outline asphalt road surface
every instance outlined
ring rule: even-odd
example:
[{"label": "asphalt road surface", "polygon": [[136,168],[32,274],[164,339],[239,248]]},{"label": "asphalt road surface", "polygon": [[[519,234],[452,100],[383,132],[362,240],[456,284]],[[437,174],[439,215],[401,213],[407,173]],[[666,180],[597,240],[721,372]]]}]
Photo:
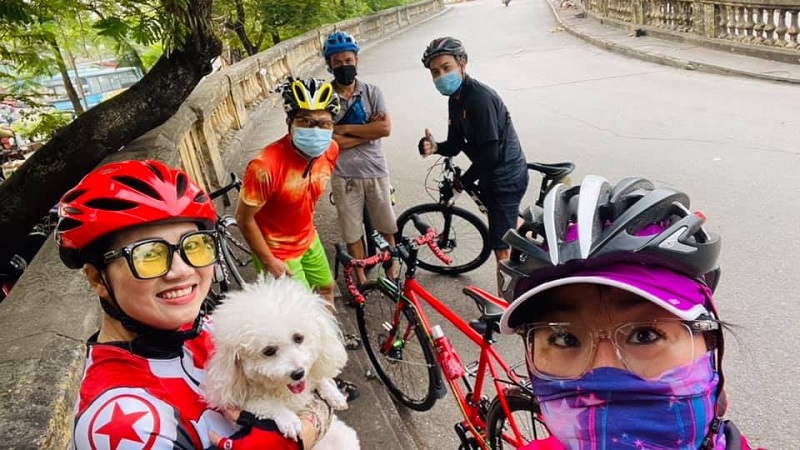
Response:
[{"label": "asphalt road surface", "polygon": [[[729,415],[752,442],[771,449],[798,448],[800,407],[795,398],[800,373],[796,361],[800,339],[800,312],[798,255],[800,251],[800,148],[800,92],[796,86],[677,70],[607,53],[557,29],[545,0],[513,0],[508,8],[499,1],[482,0],[451,6],[449,12],[362,52],[358,76],[383,88],[393,123],[392,135],[385,142],[400,212],[427,199],[424,178],[435,158],[421,159],[415,145],[428,126],[440,140],[446,137],[446,100],[435,89],[419,58],[430,39],[449,34],[463,39],[469,54],[468,73],[495,88],[507,103],[529,162],[573,161],[578,165],[572,181],[576,183],[586,174],[601,174],[613,182],[627,176],[644,176],[659,184],[678,187],[690,194],[694,207],[709,216],[708,228],[723,235],[722,280],[716,296],[723,319],[734,325],[728,336],[724,367],[730,402]],[[452,426],[461,419],[450,395],[426,413],[401,411],[419,448],[454,449],[459,445]],[[466,283],[495,290],[494,263],[492,259],[484,267],[463,277],[451,278],[420,273],[420,281],[465,318],[478,316],[474,304],[459,292]],[[318,225],[323,235],[335,235],[335,212],[326,204]],[[503,337],[498,345],[508,360],[520,359],[520,341]],[[447,326],[443,328],[466,361],[476,353]],[[458,205],[475,210],[468,198],[461,198]],[[280,122],[275,135],[286,132]],[[445,324],[434,313],[432,322]]]}]

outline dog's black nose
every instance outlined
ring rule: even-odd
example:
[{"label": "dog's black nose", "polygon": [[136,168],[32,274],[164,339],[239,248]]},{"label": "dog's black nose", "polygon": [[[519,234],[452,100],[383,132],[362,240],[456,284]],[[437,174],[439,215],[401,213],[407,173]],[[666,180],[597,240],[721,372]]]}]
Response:
[{"label": "dog's black nose", "polygon": [[290,376],[292,380],[297,381],[301,380],[304,376],[305,372],[303,369],[299,369],[293,372],[292,372]]}]

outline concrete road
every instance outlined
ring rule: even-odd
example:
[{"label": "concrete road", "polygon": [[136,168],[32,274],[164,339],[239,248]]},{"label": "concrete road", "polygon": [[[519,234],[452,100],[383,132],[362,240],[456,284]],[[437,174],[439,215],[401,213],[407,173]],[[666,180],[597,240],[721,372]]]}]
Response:
[{"label": "concrete road", "polygon": [[[722,257],[723,277],[717,296],[723,319],[737,325],[729,336],[725,370],[731,404],[730,415],[755,442],[773,449],[794,448],[800,436],[800,407],[794,399],[799,383],[800,302],[798,298],[800,239],[796,228],[800,217],[800,122],[798,87],[682,71],[612,55],[557,30],[547,5],[543,0],[513,0],[508,8],[497,1],[482,0],[453,6],[450,12],[362,53],[360,77],[383,87],[393,119],[393,134],[386,142],[394,184],[398,187],[398,212],[424,199],[424,174],[433,161],[418,158],[415,144],[427,126],[442,140],[446,132],[446,99],[435,90],[419,59],[430,38],[454,34],[465,42],[469,53],[468,73],[496,88],[508,104],[529,161],[576,161],[576,181],[586,174],[601,174],[612,180],[635,174],[689,191],[695,207],[708,214],[710,228],[722,234],[725,242]],[[452,426],[459,418],[452,400],[448,396],[430,412],[405,414],[423,448],[457,448]],[[455,280],[431,275],[421,279],[467,318],[476,314],[472,303],[457,292],[468,282],[490,289],[494,284],[493,263],[478,271]],[[510,355],[519,343],[505,338],[500,346]]]},{"label": "concrete road", "polygon": [[[613,181],[636,174],[688,191],[695,207],[708,214],[710,228],[724,236],[723,277],[717,296],[723,319],[734,325],[728,340],[725,369],[731,406],[729,415],[753,442],[771,449],[798,448],[800,407],[795,399],[800,373],[796,361],[800,339],[800,303],[798,299],[800,239],[797,230],[800,219],[800,120],[797,87],[679,70],[628,59],[595,48],[556,29],[545,0],[513,0],[508,8],[498,0],[482,0],[452,6],[449,12],[362,52],[359,77],[379,85],[387,97],[394,129],[385,146],[397,192],[398,212],[425,200],[424,175],[434,161],[420,158],[415,147],[426,126],[441,140],[446,133],[446,99],[437,92],[419,59],[426,45],[434,36],[455,35],[464,41],[469,53],[468,73],[496,88],[507,102],[529,161],[551,162],[569,159],[577,164],[575,183],[588,173],[603,175]],[[461,419],[449,395],[427,413],[400,410],[419,448],[456,449],[459,444],[451,427]],[[473,273],[454,279],[421,273],[420,281],[467,319],[478,315],[474,306],[459,290],[468,283],[494,290],[494,262]],[[320,232],[335,237],[335,212],[326,204],[321,207]],[[498,345],[509,360],[520,359],[519,341],[506,337]],[[444,327],[465,360],[474,357],[469,347],[450,328]],[[471,207],[469,199],[460,199],[460,206]],[[276,134],[286,130],[278,123]],[[443,321],[434,315],[434,324]]]}]

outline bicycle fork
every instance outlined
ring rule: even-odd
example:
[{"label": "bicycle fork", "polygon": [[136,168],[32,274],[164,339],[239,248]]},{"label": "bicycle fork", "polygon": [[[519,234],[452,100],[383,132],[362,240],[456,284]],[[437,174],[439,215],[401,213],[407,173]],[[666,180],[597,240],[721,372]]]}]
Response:
[{"label": "bicycle fork", "polygon": [[[403,350],[407,341],[414,335],[414,326],[423,326],[412,305],[401,300],[397,300],[395,309],[391,323],[384,322],[383,327],[387,333],[387,338],[381,343],[380,352],[390,358],[390,360],[401,361],[403,357]],[[444,398],[447,393],[447,386],[443,375],[439,366],[433,366],[434,370],[432,375],[434,390],[434,395],[437,400]],[[408,313],[416,316],[416,324],[409,323],[401,333],[399,326],[401,322],[400,318],[406,308],[411,312]],[[433,344],[428,330],[425,331],[428,338],[427,344],[433,349]]]}]

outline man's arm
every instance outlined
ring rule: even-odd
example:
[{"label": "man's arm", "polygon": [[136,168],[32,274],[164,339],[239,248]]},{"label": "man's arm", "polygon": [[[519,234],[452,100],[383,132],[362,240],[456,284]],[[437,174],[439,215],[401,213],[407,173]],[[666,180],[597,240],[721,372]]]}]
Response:
[{"label": "man's arm", "polygon": [[500,142],[496,140],[483,143],[479,147],[471,161],[470,167],[462,174],[460,178],[463,185],[473,185],[478,179],[491,178],[494,168],[497,166],[500,152]]},{"label": "man's arm", "polygon": [[269,248],[264,237],[255,220],[255,216],[260,210],[262,206],[252,206],[247,204],[240,198],[236,209],[235,216],[240,230],[244,238],[247,242],[251,250],[273,276],[279,278],[285,274],[291,275],[286,266],[285,262],[275,257]]},{"label": "man's arm", "polygon": [[369,141],[368,139],[363,139],[355,137],[348,136],[334,132],[333,138],[337,143],[341,151],[352,149]]},{"label": "man's arm", "polygon": [[388,114],[384,112],[378,112],[373,114],[368,123],[364,124],[348,124],[338,125],[334,127],[334,133],[350,137],[358,138],[368,141],[390,136],[391,130],[391,121]]},{"label": "man's arm", "polygon": [[462,175],[461,180],[463,184],[471,184],[480,179],[491,178],[493,171],[500,161],[501,131],[498,110],[499,106],[497,102],[502,102],[499,98],[495,99],[486,97],[469,102],[467,108],[467,115],[472,126],[476,131],[473,141],[469,143],[468,155],[472,163],[468,170]]}]

